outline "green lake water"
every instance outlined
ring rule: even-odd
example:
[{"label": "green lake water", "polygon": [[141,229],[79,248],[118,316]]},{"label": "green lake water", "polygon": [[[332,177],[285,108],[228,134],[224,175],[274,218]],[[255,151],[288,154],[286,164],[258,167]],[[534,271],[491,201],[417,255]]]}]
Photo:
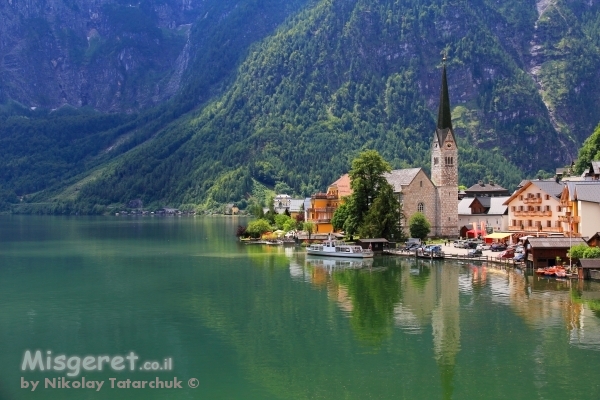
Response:
[{"label": "green lake water", "polygon": [[[559,281],[483,265],[419,262],[409,258],[377,257],[369,264],[306,257],[300,248],[239,245],[233,235],[238,224],[246,224],[244,219],[217,217],[60,217],[2,216],[0,220],[0,399],[473,399],[600,399],[600,283]],[[112,357],[136,353],[135,369],[118,371],[105,364],[103,370],[82,371],[76,376],[67,376],[68,370],[21,370],[26,350],[56,357]],[[172,381],[175,377],[182,382],[182,389],[110,388],[111,382]],[[104,381],[102,389],[44,387],[46,381],[60,378],[72,381]],[[172,359],[172,370],[140,371],[143,362]],[[40,381],[35,391],[24,387],[23,382]]]}]

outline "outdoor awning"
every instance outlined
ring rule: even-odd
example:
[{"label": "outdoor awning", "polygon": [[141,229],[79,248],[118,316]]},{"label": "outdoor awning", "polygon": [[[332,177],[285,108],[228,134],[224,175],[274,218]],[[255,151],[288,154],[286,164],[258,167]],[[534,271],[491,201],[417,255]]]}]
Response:
[{"label": "outdoor awning", "polygon": [[510,233],[506,233],[496,232],[495,233],[489,234],[484,238],[489,239],[503,239],[512,235]]}]

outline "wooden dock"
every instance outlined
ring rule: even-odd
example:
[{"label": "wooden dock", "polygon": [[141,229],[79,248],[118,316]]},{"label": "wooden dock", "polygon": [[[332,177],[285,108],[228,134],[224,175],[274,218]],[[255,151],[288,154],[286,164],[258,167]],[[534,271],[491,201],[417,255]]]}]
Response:
[{"label": "wooden dock", "polygon": [[[503,259],[498,257],[491,256],[471,257],[465,254],[451,254],[444,252],[444,256],[443,260],[472,261],[470,262],[482,262],[493,263],[506,266],[520,267],[524,267],[525,263],[518,263],[514,262],[512,258]],[[407,257],[411,257],[416,258],[415,253],[410,251],[405,251],[393,249],[384,250],[384,254],[398,256]],[[441,260],[438,258],[433,258],[433,260]]]}]

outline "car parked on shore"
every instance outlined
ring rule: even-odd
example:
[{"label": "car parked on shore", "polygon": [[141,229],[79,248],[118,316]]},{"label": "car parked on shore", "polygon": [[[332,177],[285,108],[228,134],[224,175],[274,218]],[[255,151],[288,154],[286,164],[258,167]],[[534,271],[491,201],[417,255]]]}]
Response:
[{"label": "car parked on shore", "polygon": [[483,255],[482,251],[479,249],[471,249],[470,251],[469,249],[467,256],[470,257],[482,257]]},{"label": "car parked on shore", "polygon": [[498,258],[503,259],[505,259],[514,258],[515,254],[514,250],[512,249],[508,249],[503,251],[498,255]]},{"label": "car parked on shore", "polygon": [[503,251],[507,249],[507,247],[505,244],[501,243],[494,243],[490,246],[490,250],[493,252],[499,252]]}]

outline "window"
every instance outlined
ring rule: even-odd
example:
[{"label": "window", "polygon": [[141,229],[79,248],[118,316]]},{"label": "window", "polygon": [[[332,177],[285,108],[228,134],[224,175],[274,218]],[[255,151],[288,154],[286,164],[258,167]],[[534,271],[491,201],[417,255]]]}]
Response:
[{"label": "window", "polygon": [[434,165],[438,165],[439,162],[439,158],[438,157],[434,157]]},{"label": "window", "polygon": [[519,199],[522,201],[524,198],[524,196],[522,195],[518,197],[520,198]]},{"label": "window", "polygon": [[549,195],[545,195],[545,199],[548,200],[550,199],[550,196]]},{"label": "window", "polygon": [[549,229],[552,225],[551,221],[549,219],[547,222],[547,226]]},{"label": "window", "polygon": [[533,220],[529,220],[527,221],[528,223],[529,224],[526,226],[531,227],[533,226],[532,221]]},{"label": "window", "polygon": [[423,187],[423,181],[420,181],[420,187]]},{"label": "window", "polygon": [[523,206],[519,206],[519,211],[523,211]]},{"label": "window", "polygon": [[551,206],[547,205],[546,207],[545,205],[545,211],[551,211]]},{"label": "window", "polygon": [[536,198],[541,198],[541,193],[537,193],[536,196]]},{"label": "window", "polygon": [[541,206],[537,206],[536,209],[536,211],[539,211],[537,212],[541,211]]},{"label": "window", "polygon": [[561,206],[557,206],[557,211],[559,212],[563,211],[562,210]]},{"label": "window", "polygon": [[424,213],[424,208],[425,206],[423,202],[419,202],[421,203],[418,203],[417,211],[419,212]]}]

